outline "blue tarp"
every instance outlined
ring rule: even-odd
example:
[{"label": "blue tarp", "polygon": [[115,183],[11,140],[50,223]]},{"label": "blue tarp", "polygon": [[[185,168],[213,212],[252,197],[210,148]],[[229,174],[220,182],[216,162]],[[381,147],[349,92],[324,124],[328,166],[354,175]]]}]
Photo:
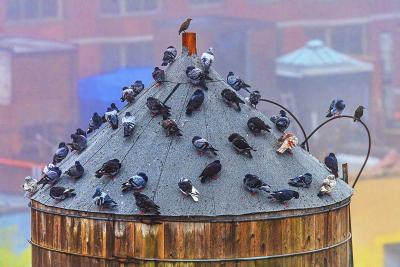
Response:
[{"label": "blue tarp", "polygon": [[119,107],[123,106],[120,100],[122,87],[124,86],[128,86],[137,80],[142,80],[146,87],[151,83],[152,79],[151,72],[152,74],[153,68],[151,67],[144,67],[140,68],[122,68],[110,73],[107,73],[95,76],[84,78],[79,81],[79,91],[80,115],[81,125],[87,128],[87,124],[93,113],[93,112],[97,112],[101,115],[105,113],[106,108],[113,102]]}]

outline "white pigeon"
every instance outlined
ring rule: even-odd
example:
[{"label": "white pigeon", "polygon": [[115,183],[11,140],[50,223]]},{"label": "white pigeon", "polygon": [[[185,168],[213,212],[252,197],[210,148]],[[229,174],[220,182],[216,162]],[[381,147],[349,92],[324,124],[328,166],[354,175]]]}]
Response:
[{"label": "white pigeon", "polygon": [[25,182],[23,185],[23,189],[25,193],[25,197],[29,198],[38,191],[38,187],[37,183],[38,181],[30,176],[26,176],[28,177],[25,177]]},{"label": "white pigeon", "polygon": [[190,195],[195,202],[198,202],[199,198],[199,191],[192,185],[191,181],[186,178],[181,178],[178,184],[180,191],[186,196]]},{"label": "white pigeon", "polygon": [[321,197],[325,195],[330,195],[333,189],[336,185],[336,179],[334,175],[330,174],[323,180],[323,183],[319,191],[318,196]]},{"label": "white pigeon", "polygon": [[209,70],[211,66],[214,61],[214,58],[213,49],[211,46],[207,51],[202,54],[201,59],[201,63],[204,71],[207,75],[209,72]]}]

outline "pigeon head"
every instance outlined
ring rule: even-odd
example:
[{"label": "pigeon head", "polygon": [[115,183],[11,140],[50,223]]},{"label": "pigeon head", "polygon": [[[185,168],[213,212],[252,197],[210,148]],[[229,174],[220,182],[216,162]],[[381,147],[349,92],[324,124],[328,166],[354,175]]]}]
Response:
[{"label": "pigeon head", "polygon": [[280,110],[279,114],[280,112],[280,116],[285,117],[286,117],[286,112],[284,110]]},{"label": "pigeon head", "polygon": [[220,164],[220,160],[216,160],[212,163],[215,164]]},{"label": "pigeon head", "polygon": [[91,197],[93,198],[101,196],[102,191],[101,190],[100,188],[96,188],[95,194]]},{"label": "pigeon head", "polygon": [[135,199],[140,198],[142,194],[139,192],[135,191],[134,194]]},{"label": "pigeon head", "polygon": [[133,83],[135,84],[138,84],[139,85],[143,84],[141,80],[137,80]]},{"label": "pigeon head", "polygon": [[228,138],[229,142],[233,142],[232,141],[240,136],[238,133],[232,133]]},{"label": "pigeon head", "polygon": [[336,178],[334,177],[336,176],[331,174],[327,176],[327,179],[331,180],[335,180]]},{"label": "pigeon head", "polygon": [[161,69],[159,67],[155,67],[154,70],[155,71],[159,71]]},{"label": "pigeon head", "polygon": [[329,153],[329,157],[336,157],[334,153],[330,152],[332,153]]},{"label": "pigeon head", "polygon": [[168,46],[167,49],[175,48],[173,46]]},{"label": "pigeon head", "polygon": [[204,94],[203,90],[199,89],[198,89],[193,93],[196,95],[204,95]]},{"label": "pigeon head", "polygon": [[336,104],[336,107],[341,110],[345,108],[346,105],[345,104],[343,100],[338,100]]},{"label": "pigeon head", "polygon": [[312,174],[308,173],[305,173],[304,176],[311,177],[312,177]]},{"label": "pigeon head", "polygon": [[25,181],[29,181],[33,179],[32,178],[31,176],[26,176],[25,179]]},{"label": "pigeon head", "polygon": [[111,108],[116,108],[116,104],[115,103],[111,103]]},{"label": "pigeon head", "polygon": [[148,182],[148,176],[143,172],[138,172],[137,175],[141,177],[147,182]]},{"label": "pigeon head", "polygon": [[245,177],[245,179],[249,179],[257,176],[250,174],[246,174]]},{"label": "pigeon head", "polygon": [[255,90],[251,93],[257,94],[261,94],[260,93],[258,90]]},{"label": "pigeon head", "polygon": [[235,74],[231,71],[229,71],[228,76],[231,76]]},{"label": "pigeon head", "polygon": [[131,116],[131,113],[130,112],[126,112],[125,115],[126,116]]},{"label": "pigeon head", "polygon": [[98,113],[96,112],[94,112],[93,115],[93,117],[100,117]]},{"label": "pigeon head", "polygon": [[125,86],[123,87],[122,88],[123,91],[129,89],[129,87]]},{"label": "pigeon head", "polygon": [[194,136],[192,139],[192,143],[193,143],[198,140],[202,138],[199,136]]},{"label": "pigeon head", "polygon": [[71,136],[71,139],[75,140],[78,136],[78,135],[74,133],[75,134],[71,134],[70,138]]},{"label": "pigeon head", "polygon": [[78,161],[75,161],[75,165],[78,166],[82,164]]},{"label": "pigeon head", "polygon": [[213,49],[211,46],[209,49],[208,47],[207,53],[213,55],[215,55],[213,53]]},{"label": "pigeon head", "polygon": [[298,199],[299,197],[299,193],[297,191],[293,191],[293,195],[295,199]]},{"label": "pigeon head", "polygon": [[65,142],[61,142],[61,144],[60,142],[58,148],[61,148],[66,146]]},{"label": "pigeon head", "polygon": [[187,18],[187,22],[188,20],[189,22],[193,20],[191,18]]},{"label": "pigeon head", "polygon": [[109,106],[107,109],[107,112],[113,111],[112,110]]},{"label": "pigeon head", "polygon": [[359,106],[362,110],[367,109],[363,106]]},{"label": "pigeon head", "polygon": [[196,68],[193,66],[188,66],[186,70],[186,74],[187,74],[194,69]]},{"label": "pigeon head", "polygon": [[190,181],[186,178],[180,178],[180,180],[178,181],[182,182],[186,182]]}]

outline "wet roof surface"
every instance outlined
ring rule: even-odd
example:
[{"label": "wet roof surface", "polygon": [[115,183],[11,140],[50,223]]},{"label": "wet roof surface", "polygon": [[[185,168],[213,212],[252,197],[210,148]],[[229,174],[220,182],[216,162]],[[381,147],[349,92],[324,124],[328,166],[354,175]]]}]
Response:
[{"label": "wet roof surface", "polygon": [[[197,88],[187,83],[185,72],[186,67],[193,64],[200,65],[197,58],[182,56],[166,69],[166,77],[168,81],[158,88],[152,87],[141,93],[132,105],[121,110],[122,114],[129,110],[136,118],[136,126],[133,136],[127,139],[123,138],[123,126],[113,131],[107,123],[89,136],[88,148],[79,155],[72,153],[59,165],[63,172],[78,159],[85,168],[85,175],[76,182],[65,176],[57,185],[75,188],[77,196],[58,203],[49,197],[49,186],[34,195],[32,199],[46,205],[80,211],[99,212],[99,208],[93,204],[92,197],[96,187],[100,187],[110,195],[118,204],[118,209],[100,211],[121,214],[137,214],[138,210],[132,193],[121,194],[121,185],[139,170],[148,174],[149,180],[147,187],[143,192],[154,200],[161,208],[161,214],[167,216],[204,216],[237,215],[278,211],[285,209],[282,204],[271,202],[264,192],[253,196],[245,190],[242,183],[245,174],[249,173],[256,174],[276,190],[288,188],[287,182],[291,178],[309,172],[313,175],[313,183],[309,189],[291,188],[300,192],[300,198],[289,202],[289,209],[298,209],[315,208],[334,204],[351,197],[352,189],[340,179],[331,197],[318,198],[317,194],[323,179],[329,174],[324,165],[306,151],[298,147],[294,149],[294,155],[279,155],[275,152],[280,134],[276,131],[257,136],[250,133],[246,124],[248,119],[253,116],[258,116],[269,122],[268,118],[248,105],[242,105],[241,113],[227,106],[221,99],[220,92],[229,87],[215,71],[210,75],[215,81],[207,83],[209,89],[205,94],[205,100],[200,111],[194,113],[189,118],[185,113],[186,105],[191,95]],[[172,108],[172,119],[176,120],[183,133],[182,137],[176,138],[166,137],[163,129],[159,124],[161,117],[152,118],[146,104],[147,97],[152,96],[164,101],[174,88],[177,82],[182,83],[165,103]],[[257,149],[252,159],[236,154],[228,140],[228,136],[233,132],[237,132],[246,137],[249,143]],[[217,158],[205,155],[201,157],[197,155],[190,141],[195,134],[204,137],[219,150]],[[107,177],[95,178],[95,172],[104,162],[117,157],[122,163],[122,168],[114,182]],[[223,164],[219,179],[201,185],[198,177],[206,165],[218,158]],[[181,177],[189,178],[200,193],[200,200],[196,203],[189,198],[184,198],[176,185]]]}]

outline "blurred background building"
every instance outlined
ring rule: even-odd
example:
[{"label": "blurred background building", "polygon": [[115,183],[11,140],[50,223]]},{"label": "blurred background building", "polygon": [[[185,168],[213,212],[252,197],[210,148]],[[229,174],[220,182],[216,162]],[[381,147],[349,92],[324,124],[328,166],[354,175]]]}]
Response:
[{"label": "blurred background building", "polygon": [[[215,67],[222,75],[232,70],[268,98],[281,102],[295,112],[304,123],[308,132],[323,120],[332,98],[341,97],[347,102],[346,113],[351,115],[359,103],[368,108],[364,117],[373,132],[375,166],[374,171],[379,173],[398,168],[400,161],[400,49],[400,0],[159,0],[0,0],[0,110],[3,115],[0,121],[0,192],[19,192],[24,176],[39,173],[42,165],[48,162],[59,141],[68,140],[70,131],[78,127],[86,127],[88,119],[94,111],[102,113],[110,102],[119,103],[121,87],[139,79],[147,85],[151,82],[151,73],[154,66],[160,65],[163,50],[170,45],[180,48],[177,30],[181,22],[188,17],[194,18],[190,29],[198,33],[198,52],[204,51],[210,46],[214,47],[216,58]],[[350,122],[340,122],[337,127],[322,130],[312,142],[312,153],[320,156],[333,149],[342,155],[343,161],[355,160],[354,167],[365,152],[365,136],[361,130],[350,126]],[[276,109],[260,105],[261,109],[271,115]],[[397,246],[390,246],[386,255],[392,255]],[[351,142],[343,142],[347,137]]]}]

